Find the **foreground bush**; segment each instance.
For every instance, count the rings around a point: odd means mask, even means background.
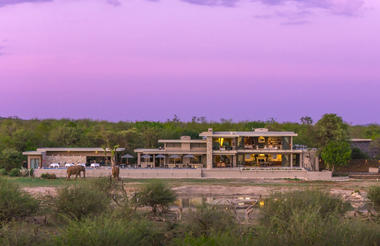
[[[49,237],[48,233],[41,230],[37,225],[29,224],[22,222],[11,222],[7,224],[0,227],[0,246],[37,246],[48,245]]]
[[[373,202],[376,207],[380,207],[380,186],[371,186],[369,189],[368,194],[368,198]]]
[[[139,246],[164,245],[164,230],[160,229],[163,226],[158,226],[149,221],[142,219],[125,220],[113,217],[107,214],[94,218],[86,218],[80,221],[73,221],[67,225],[56,239],[53,245],[62,246],[102,246],[106,245],[119,246]]]
[[[48,173],[42,173],[40,177],[40,178],[45,179],[57,179],[56,175],[53,173],[52,174]]]
[[[1,168],[0,171],[0,176],[4,176],[7,175],[7,172],[5,168]]]
[[[62,188],[58,190],[57,195],[53,200],[56,209],[59,214],[63,215],[68,216],[75,219],[80,219],[83,217],[90,215],[95,215],[105,211],[109,207],[110,201],[110,197],[104,192],[95,189],[93,185],[86,183],[76,184]]]
[[[152,211],[155,215],[159,212],[165,212],[168,208],[170,204],[176,200],[176,195],[168,186],[161,182],[156,181],[146,185],[141,191],[136,194],[138,204],[145,206],[150,206],[152,209]]]
[[[223,208],[212,206],[203,206],[198,208],[194,211],[190,211],[184,215],[183,220],[183,231],[185,234],[197,236],[206,236],[212,233],[216,233],[216,234],[235,230],[238,227],[236,219],[233,213],[229,210]]]
[[[325,217],[334,214],[342,215],[352,207],[348,203],[344,202],[339,198],[331,195],[325,192],[314,190],[307,190],[305,191],[296,191],[285,193],[278,193],[274,194],[269,198],[265,200],[264,206],[262,209],[263,217],[263,221],[266,222],[270,221],[274,217],[281,220],[286,220],[292,216],[294,212],[309,211],[317,211],[320,217]]]
[[[20,176],[20,169],[18,168],[14,168],[9,171],[9,176],[13,177],[17,177]]]
[[[12,219],[20,218],[28,216],[34,214],[37,210],[39,206],[39,202],[25,192],[21,191],[17,185],[13,184],[6,180],[0,177],[0,221],[8,221]]]

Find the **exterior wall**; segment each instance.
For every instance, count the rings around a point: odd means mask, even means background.
[[[376,154],[371,148],[371,142],[369,141],[352,141],[351,143],[351,147],[353,148],[357,148],[361,150],[361,152],[362,152],[368,155],[369,157],[374,158]]]
[[[301,155],[301,167],[305,168],[306,170],[313,171],[319,171],[319,162],[318,153],[316,149],[311,149],[309,150],[304,150]]]

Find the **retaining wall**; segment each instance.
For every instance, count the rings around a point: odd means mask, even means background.
[[[197,179],[204,178],[227,179],[282,179],[286,178],[291,179],[314,180],[332,180],[332,174],[330,171],[314,172],[303,170],[251,170],[229,169],[214,169],[210,170],[206,169],[120,169],[120,178],[172,178],[179,179],[192,178]],[[86,177],[103,177],[111,175],[111,168],[88,169],[86,171]],[[34,175],[39,178],[42,173],[53,173],[57,175],[57,177],[66,177],[66,169],[35,169]]]

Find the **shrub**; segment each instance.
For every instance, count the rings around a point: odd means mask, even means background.
[[[380,186],[371,186],[369,189],[368,194],[368,198],[373,202],[376,207],[380,207]]]
[[[190,211],[184,215],[183,228],[185,233],[192,235],[199,236],[206,236],[212,233],[221,233],[234,230],[237,228],[237,223],[235,217],[231,211],[219,207],[204,205],[206,206],[199,207],[194,211]]]
[[[0,179],[0,221],[8,221],[15,218],[25,217],[34,214],[37,210],[39,206],[39,202],[29,195],[28,193],[21,191],[17,185],[11,183],[4,179]]]
[[[85,216],[98,214],[106,210],[110,202],[110,197],[104,192],[95,189],[92,185],[86,183],[82,183],[64,187],[58,190],[56,198],[54,199],[55,207],[58,213],[71,217],[71,218],[80,219]]]
[[[325,192],[314,190],[308,190],[304,191],[296,191],[285,193],[278,193],[274,194],[269,198],[265,200],[264,207],[262,208],[263,216],[263,221],[266,222],[274,217],[275,217],[281,220],[286,220],[291,217],[294,211],[317,211],[321,217],[325,217],[331,214],[335,214],[341,215],[350,209],[351,206],[348,203],[344,202],[339,198],[331,195]]]
[[[34,168],[30,169],[29,174],[29,176],[34,177],[34,169],[32,169]]]
[[[1,168],[0,171],[0,176],[4,176],[7,175],[7,172],[5,168]]]
[[[29,170],[25,168],[21,168],[20,171],[20,176],[25,177],[29,176]]]
[[[35,246],[48,245],[47,241],[51,238],[47,232],[41,230],[41,228],[36,225],[32,224],[28,224],[24,222],[10,222],[2,227],[0,230],[0,245],[5,246]]]
[[[155,215],[159,212],[165,212],[168,208],[168,206],[176,200],[176,195],[168,186],[161,182],[156,181],[146,185],[141,191],[136,194],[138,204],[145,206],[150,206],[152,209],[152,211]]]
[[[18,168],[14,168],[10,170],[9,175],[9,176],[13,177],[17,177],[20,176],[20,169]]]
[[[163,245],[164,235],[163,230],[160,231],[162,227],[144,219],[134,220],[126,220],[113,217],[107,214],[93,218],[86,218],[80,221],[73,221],[67,225],[59,236],[58,235],[54,244],[63,246],[65,245],[98,246],[108,245],[119,246],[133,246],[138,245],[140,246]]]
[[[42,173],[40,177],[40,178],[45,179],[57,179],[56,175],[53,173],[52,174],[48,173]]]
[[[14,168],[20,168],[24,159],[24,158],[21,152],[16,150],[17,149],[10,148],[6,148],[0,152],[0,166],[1,168],[5,168],[8,172],[9,171]]]

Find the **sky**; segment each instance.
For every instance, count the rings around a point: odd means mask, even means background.
[[[234,121],[255,120],[299,121],[302,116],[310,116],[316,121],[325,113],[337,113],[348,123],[357,124],[380,123],[380,0],[0,0],[0,117],[17,116],[24,119],[39,118],[85,118],[114,121],[136,121],[145,120],[164,121],[176,115],[182,120],[188,121],[194,116],[204,116],[209,120],[230,119]]]

